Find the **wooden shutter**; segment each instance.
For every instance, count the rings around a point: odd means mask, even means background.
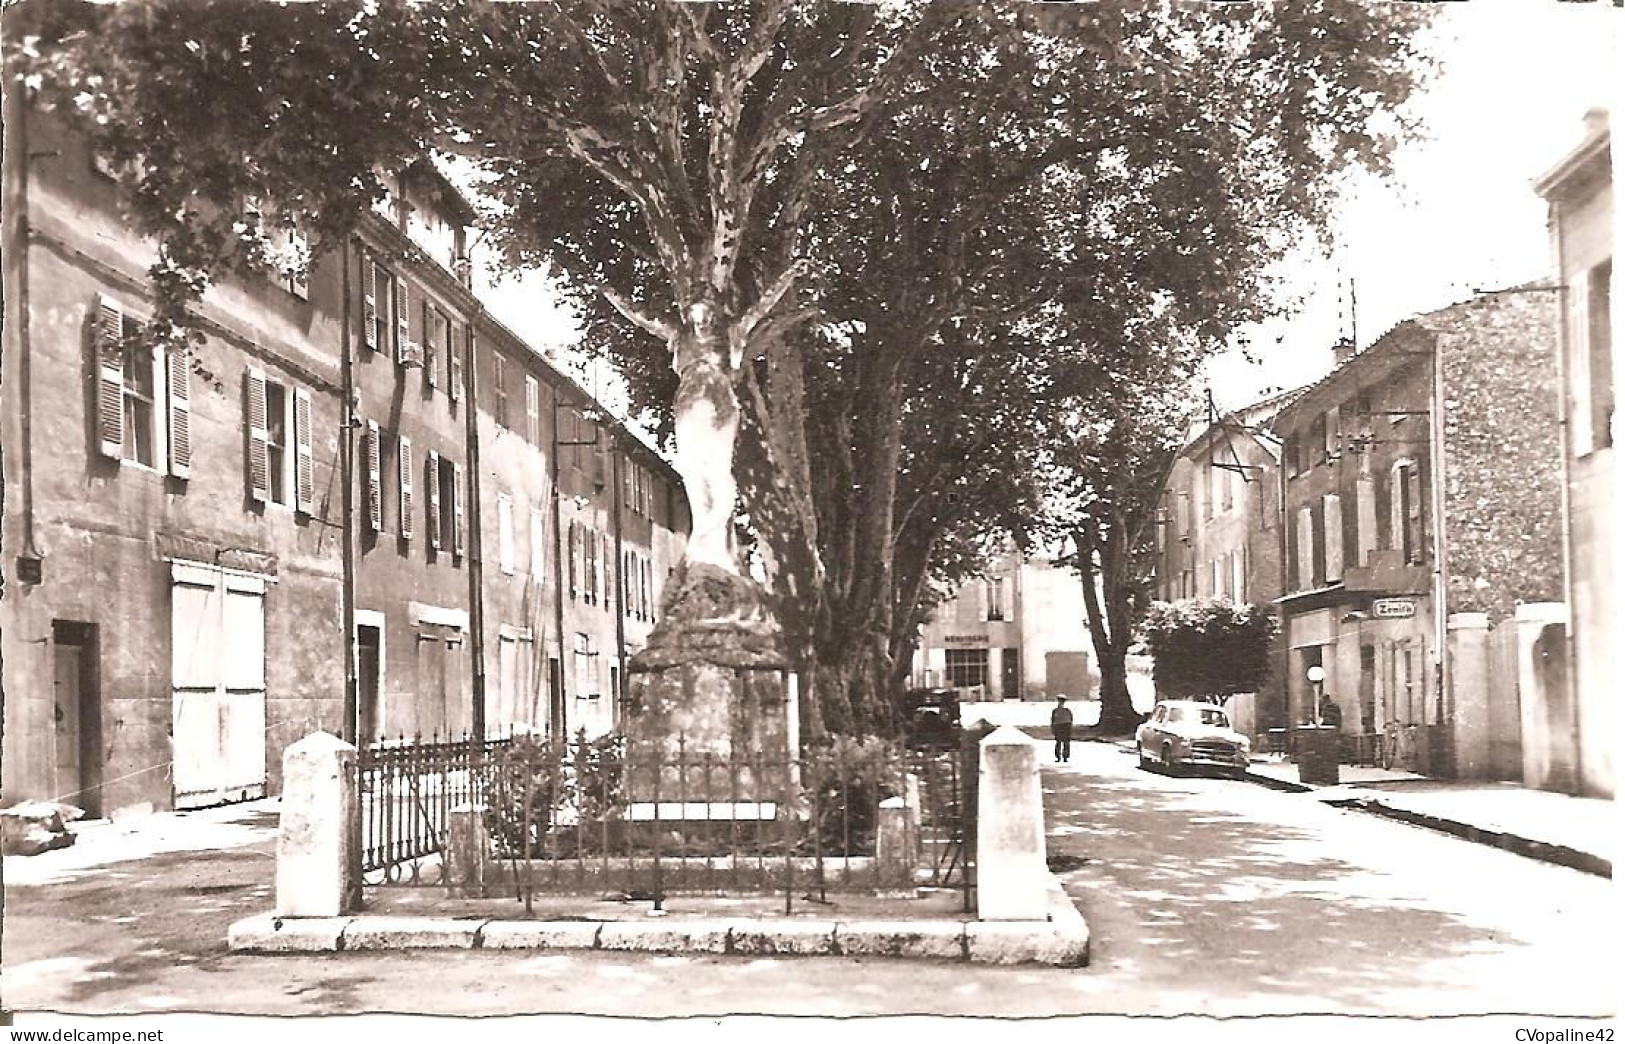
[[[114,460],[121,460],[124,439],[123,406],[123,336],[122,311],[117,304],[104,297],[99,298],[95,329],[97,380],[96,424],[98,447],[101,454]]]
[[[399,533],[402,538],[410,540],[413,535],[413,525],[412,504],[413,482],[412,448],[410,439],[402,435],[399,439],[398,470],[399,500]]]
[[[375,421],[368,421],[366,432],[366,492],[367,520],[370,531],[379,532],[382,528],[382,497],[380,428]]]
[[[654,609],[652,577],[652,564],[646,560],[642,564],[642,600],[645,620],[652,620],[654,616]]]
[[[540,444],[539,384],[533,376],[526,375],[525,380],[525,404],[527,423],[527,437],[532,443]]]
[[[362,255],[362,292],[363,338],[365,345],[374,351],[381,350],[377,329],[379,269],[375,259]]]
[[[314,502],[313,432],[312,400],[309,390],[299,389],[295,391],[294,404],[295,476],[295,510],[310,515]]]
[[[574,599],[578,596],[579,587],[578,580],[579,573],[578,552],[578,524],[573,521],[569,523],[567,545],[568,583],[570,596]]]
[[[289,289],[297,297],[308,300],[309,294],[308,284],[310,263],[308,234],[294,223],[288,227],[287,234],[292,264],[292,268],[289,274]]]
[[[445,316],[426,299],[423,308],[423,362],[427,383],[432,387],[439,387],[439,350],[444,337]]]
[[[453,516],[452,551],[454,555],[460,556],[464,555],[464,522],[465,510],[464,473],[460,464],[453,464]]]
[[[472,329],[454,325],[448,348],[448,394],[452,401],[457,401],[461,398],[463,378],[463,355],[465,345],[472,342]]]
[[[180,478],[189,478],[191,452],[190,429],[190,378],[189,351],[185,345],[173,346],[167,353],[168,387],[168,423],[169,473]]]
[[[405,363],[411,355],[409,293],[405,280],[397,276],[395,280],[396,354],[396,363]]]
[[[431,450],[427,452],[426,471],[426,494],[428,505],[428,541],[431,548],[437,550],[441,549],[442,543],[440,508],[440,459],[438,453]]]
[[[265,373],[258,368],[250,367],[246,376],[249,495],[252,499],[262,503],[269,501],[268,415]]]

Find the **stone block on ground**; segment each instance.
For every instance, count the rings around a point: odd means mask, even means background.
[[[873,921],[838,925],[835,937],[839,953],[848,956],[929,957],[960,960],[964,957],[964,925],[959,922],[886,922]]]
[[[428,948],[445,949],[472,948],[477,934],[486,921],[482,919],[456,920],[452,919],[378,916],[354,918],[343,932],[343,948],[347,950],[390,950]]]
[[[665,953],[726,953],[728,948],[729,922],[717,920],[695,920],[680,922],[656,920],[652,921],[616,921],[603,923],[598,935],[598,948],[602,950]]]
[[[1033,963],[1060,966],[1081,966],[1088,961],[1088,937],[1062,928],[1049,921],[1021,922],[979,922],[966,924],[966,954],[972,962],[998,964],[1018,964]]]
[[[276,912],[283,916],[323,917],[351,913],[358,893],[357,864],[352,848],[359,833],[359,810],[356,777],[357,748],[330,734],[318,731],[287,747],[283,755],[283,782],[276,864]]]
[[[339,950],[345,929],[352,922],[349,917],[326,918],[285,918],[270,914],[262,914],[235,922],[228,928],[228,947],[234,951],[273,953],[332,952]]]
[[[603,922],[591,921],[490,921],[480,928],[478,946],[484,949],[594,949],[597,944],[598,934]]]
[[[71,846],[76,840],[68,831],[65,824],[83,816],[83,810],[57,802],[39,801],[26,801],[0,811],[0,854],[26,856]]]
[[[743,955],[830,955],[835,953],[836,922],[830,921],[805,921],[790,919],[763,919],[735,921],[730,927],[730,948],[733,953]]]

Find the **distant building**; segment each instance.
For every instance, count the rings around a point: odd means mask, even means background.
[[[616,724],[626,656],[644,641],[690,522],[677,473],[601,409],[585,391],[489,316],[469,286],[464,228],[472,212],[427,161],[392,176],[388,197],[349,241],[323,253],[305,274],[224,277],[198,305],[202,345],[164,350],[145,337],[153,244],[136,235],[118,210],[119,176],[63,124],[6,91],[5,310],[0,406],[6,463],[0,644],[5,670],[4,799],[57,798],[102,815],[124,806],[194,807],[276,792],[283,747],[317,729],[369,741],[401,735],[525,729],[606,731]],[[355,705],[346,703],[343,546],[354,547]],[[354,454],[353,515],[346,530],[340,448],[347,437]],[[354,428],[343,431],[342,359],[352,358]]]
[[[939,606],[923,628],[910,673],[912,687],[953,687],[969,700],[1040,699],[1063,694],[1079,700],[1099,688],[1078,573],[1039,558],[1023,559],[1013,552],[997,559],[986,578],[970,581]]]
[[[1615,789],[1614,747],[1618,740],[1620,614],[1617,563],[1619,533],[1615,495],[1621,422],[1616,406],[1615,375],[1621,368],[1620,346],[1612,334],[1622,308],[1612,256],[1617,221],[1612,195],[1611,137],[1606,111],[1589,113],[1584,141],[1535,186],[1549,204],[1551,239],[1566,306],[1556,321],[1561,343],[1561,397],[1562,465],[1566,496],[1563,532],[1570,621],[1573,709],[1565,714],[1578,789],[1586,793],[1612,796]]]
[[[1279,441],[1269,429],[1272,419],[1294,393],[1280,394],[1193,426],[1186,444],[1173,461],[1165,480],[1156,519],[1156,565],[1152,593],[1156,599],[1169,602],[1192,598],[1219,598],[1271,608],[1281,592],[1279,527]],[[1260,730],[1285,723],[1279,655],[1271,655],[1273,674],[1249,714],[1251,727]]]
[[[1324,694],[1340,704],[1344,732],[1378,734],[1392,723],[1416,739],[1399,753],[1400,761],[1430,774],[1511,777],[1517,773],[1519,730],[1516,695],[1495,702],[1482,678],[1463,667],[1460,684],[1452,686],[1449,633],[1459,627],[1479,636],[1522,603],[1550,602],[1561,597],[1559,453],[1552,414],[1555,296],[1537,284],[1493,293],[1402,322],[1359,355],[1343,349],[1336,370],[1286,405],[1275,421],[1282,439],[1285,566],[1282,598],[1289,714],[1294,722],[1311,718],[1313,693],[1305,672],[1317,665],[1325,669]]]

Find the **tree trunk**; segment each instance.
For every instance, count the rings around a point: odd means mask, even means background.
[[[1098,729],[1102,734],[1111,735],[1130,731],[1142,720],[1134,709],[1127,685],[1126,662],[1128,639],[1126,632],[1126,597],[1121,556],[1113,553],[1110,539],[1102,540],[1097,527],[1092,525],[1074,532],[1078,570],[1082,581],[1087,620],[1101,676],[1100,700],[1101,714]]]

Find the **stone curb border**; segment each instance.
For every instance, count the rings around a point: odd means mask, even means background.
[[[1378,798],[1364,797],[1327,799],[1325,803],[1333,807],[1356,810],[1427,828],[1476,843],[1499,848],[1524,857],[1612,879],[1611,861],[1600,856],[1555,843],[1539,841],[1511,833],[1496,831],[1443,817],[1388,805]],[[1313,792],[1315,787],[1250,772],[1243,777],[1248,781],[1275,790],[1298,793]]]
[[[747,955],[850,956],[945,959],[994,964],[1038,964],[1077,968],[1088,964],[1090,936],[1087,923],[1051,873],[1046,897],[1047,921],[822,921],[791,919],[677,918],[643,921],[539,921],[389,916],[289,917],[261,914],[234,922],[228,932],[229,948],[235,952],[270,954],[433,949],[570,950]]]

